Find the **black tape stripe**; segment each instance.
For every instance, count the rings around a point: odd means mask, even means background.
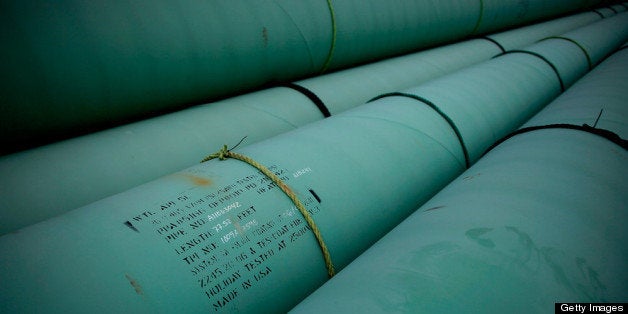
[[[428,100],[420,96],[415,95],[406,93],[397,92],[393,92],[380,95],[374,98],[369,101],[370,102],[383,98],[393,96],[398,96],[410,98],[418,101],[428,106],[438,113],[450,126],[453,130],[460,143],[463,153],[465,160],[465,165],[467,169],[470,167],[470,163],[468,151],[465,144],[462,136],[459,130],[455,124],[452,119],[439,109],[435,104]]]
[[[542,60],[548,64],[552,69],[555,73],[559,82],[561,90],[561,92],[565,92],[565,87],[562,79],[558,70],[548,59],[541,55],[537,53],[529,51],[523,50],[510,50],[495,57],[499,57],[508,54],[515,53],[519,53],[528,54],[536,57]]]
[[[287,83],[283,83],[278,86],[283,87],[290,88],[299,92],[304,95],[314,103],[323,115],[326,118],[331,116],[331,114],[327,107],[321,99],[315,94],[311,91],[304,87],[293,83],[289,82]]]
[[[603,20],[605,17],[601,12],[596,9],[593,9],[592,12],[597,13]]]
[[[607,8],[614,12],[616,14],[620,13],[619,12],[611,6],[607,6],[609,7],[605,7]]]
[[[487,36],[481,36],[477,38],[480,39],[484,39],[489,41],[496,45],[501,51],[503,53],[507,52],[506,51],[504,47],[497,41]]]
[[[548,124],[550,125],[535,126],[523,128],[513,132],[497,141],[492,145],[484,152],[483,156],[500,144],[509,139],[517,135],[539,130],[550,129],[569,129],[581,131],[590,133],[604,138],[618,145],[627,151],[628,147],[628,141],[624,140],[617,134],[611,131],[604,129],[595,128],[590,126],[586,124],[582,125],[566,124]]]
[[[538,42],[551,39],[560,39],[568,41],[574,44],[582,51],[586,58],[588,66],[589,71],[590,70],[594,67],[593,66],[590,56],[586,49],[576,41],[570,38],[559,36],[552,36],[541,39]]]

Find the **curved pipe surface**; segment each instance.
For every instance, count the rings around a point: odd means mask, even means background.
[[[299,92],[282,87],[265,90],[224,100],[78,138],[11,155],[0,157],[0,235],[85,205],[171,173],[195,163],[208,149],[227,144],[234,144],[247,135],[246,144],[251,144],[308,123],[321,119],[322,115],[306,96]],[[468,41],[341,71],[294,83],[311,91],[333,115],[359,105],[380,94],[406,88],[485,60],[500,52],[491,42],[479,39]],[[498,42],[504,42],[506,47],[529,44],[548,36],[557,35],[600,19],[595,13],[587,12],[494,35]]]
[[[628,220],[627,199],[628,153],[624,148],[600,136],[574,129],[543,129],[514,136],[494,149],[328,282],[293,309],[292,313],[307,313],[331,311],[335,313],[352,313],[366,311],[373,313],[408,312],[450,313],[455,312],[511,312],[540,313],[551,312],[555,302],[624,302],[628,288],[628,233],[624,223]],[[614,54],[528,122],[526,126],[550,122],[571,123],[589,122],[600,107],[600,87],[607,91],[615,91],[616,101],[621,94],[625,105],[627,79],[625,75],[616,77],[619,70],[625,72],[628,56],[625,49]],[[624,105],[616,107],[610,105],[611,111],[622,116],[622,120],[598,125],[619,133],[626,129],[628,113]]]
[[[327,274],[318,245],[289,200],[255,169],[237,160],[212,160],[151,182],[60,216],[0,237],[0,276],[3,282],[16,282],[20,285],[0,285],[0,304],[3,312],[63,311],[116,312],[179,312],[184,304],[186,312],[227,311],[255,312],[264,311],[285,311],[327,280]],[[464,170],[464,156],[458,139],[448,123],[434,110],[406,97],[387,97],[237,151],[267,166],[285,181],[304,202],[322,233],[336,268],[341,269]],[[500,121],[499,129],[490,124],[476,124],[478,132],[487,127],[494,136],[503,136],[519,127],[519,118],[527,115],[544,100],[548,103],[558,91],[552,75],[538,69],[534,60],[512,55],[492,59],[470,71],[465,70],[448,76],[452,81],[439,80],[444,87],[465,77],[469,85],[447,91],[447,95],[464,94],[478,78],[472,73],[487,73],[482,68],[507,74],[507,67],[521,67],[519,74],[504,78],[501,74],[481,79],[490,85],[506,80],[528,92],[526,80],[534,84],[533,95],[503,98],[501,105],[510,109],[506,112],[485,110],[472,101],[459,105],[467,114],[453,118],[454,123],[494,118]],[[465,146],[471,151],[486,149],[493,141],[491,136],[482,141],[468,141]],[[521,65],[530,63],[532,70]]]
[[[287,81],[317,74],[326,68],[338,69],[463,38],[473,33],[486,32],[582,9],[599,2],[530,0],[526,1],[496,1],[484,4],[476,0],[437,0],[423,1],[403,0],[392,2],[356,0],[336,1],[313,0],[303,1],[226,1],[222,0],[181,3],[152,0],[114,3],[59,1],[52,5],[45,1],[3,1],[0,5],[0,42],[6,43],[0,53],[3,68],[0,89],[0,145],[3,153],[10,152],[94,131],[260,87],[269,83]]]

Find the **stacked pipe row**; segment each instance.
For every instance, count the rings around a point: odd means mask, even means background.
[[[604,66],[597,67],[594,72],[578,82],[578,88],[573,88],[566,93],[525,124],[526,128],[538,126],[557,124],[589,125],[601,130],[610,130],[624,140],[628,138],[628,125],[626,121],[627,114],[625,105],[626,101],[625,95],[628,90],[628,72],[624,70],[628,69],[628,44],[624,44],[611,58],[604,62]]]
[[[437,107],[447,118],[459,122],[454,124],[467,155],[467,160],[476,161],[484,151],[484,147],[475,143],[496,142],[509,126],[509,121],[516,117],[522,119],[516,122],[522,125],[530,116],[524,118],[504,104],[526,98],[525,93],[544,91],[549,94],[560,93],[569,86],[623,42],[628,31],[626,23],[628,13],[623,13],[611,18],[604,20],[557,37],[550,37],[522,50],[509,50],[491,64],[491,68],[485,66],[484,73],[472,74],[477,78],[470,82],[464,82],[468,78],[461,76],[457,77],[460,81],[453,81],[449,76],[433,80],[414,88],[401,92],[389,94],[393,96],[399,96],[411,98],[423,103]],[[509,64],[505,66],[513,77],[529,71],[540,71],[553,78],[546,83],[552,86],[557,90],[537,89],[533,87],[534,82],[524,80],[515,87],[508,85],[516,84],[506,80],[501,85],[492,85],[488,82],[495,80],[493,73],[500,76],[500,70],[503,66],[499,60],[508,55]],[[491,128],[478,129],[477,125],[491,125]],[[453,86],[463,86],[455,92],[451,93]],[[484,115],[474,115],[477,110],[485,111]],[[478,71],[472,67],[460,71]],[[441,80],[447,80],[449,84],[443,84]],[[466,119],[474,116],[478,119]],[[536,110],[531,105],[530,110]]]
[[[402,0],[393,3],[374,0],[330,1],[319,0],[297,1],[211,1],[184,3],[151,0],[109,3],[59,1],[52,5],[46,1],[4,1],[0,4],[1,42],[5,43],[0,53],[2,64],[0,141],[3,153],[87,132],[242,91],[278,81],[286,81],[357,64],[515,25],[591,7],[603,1],[599,0],[548,1],[544,0],[513,1],[441,0],[422,1]]]
[[[616,14],[617,13],[625,11],[628,5],[626,3],[622,3],[620,4],[610,5],[605,7],[601,7],[593,9],[592,12],[594,12],[600,16],[603,17],[608,17]]]
[[[248,136],[244,144],[250,144],[323,118],[323,114],[312,104],[312,100],[296,90],[283,87],[276,87],[128,125],[0,158],[0,230],[3,234],[85,205],[171,173],[195,163],[205,151],[226,144],[236,144],[243,136]],[[439,76],[488,59],[505,50],[520,48],[546,37],[558,35],[601,19],[594,11],[571,16],[488,36],[484,39],[476,39],[296,82],[293,86],[307,88],[330,114],[336,114],[361,104],[378,95],[411,87]]]
[[[252,312],[280,312],[290,308],[327,280],[327,272],[317,243],[300,215],[286,196],[254,168],[240,161],[214,159],[10,234],[0,237],[0,282],[13,284],[0,286],[0,303],[3,312],[67,312],[181,312],[231,311]],[[428,83],[425,91],[443,90],[450,99],[458,98],[457,109],[466,114],[453,114],[443,94],[436,102],[437,92],[414,96],[431,98],[435,109],[406,96],[388,96],[340,114],[238,150],[270,168],[300,197],[320,229],[336,269],[341,269],[462,172],[465,168],[465,148],[472,162],[499,137],[505,136],[561,93],[555,70],[536,55],[518,53],[504,55]],[[596,30],[596,36],[587,40],[606,43],[598,46],[556,44],[554,52],[544,58],[552,63],[560,50],[567,56],[585,46],[593,64],[628,40],[628,14],[621,14],[563,35],[578,36]],[[501,93],[468,92],[477,80]],[[475,132],[493,136],[475,136],[466,126],[475,122]],[[574,68],[587,63],[584,57],[579,60],[571,58]],[[540,52],[545,41],[526,49]],[[500,106],[494,106],[498,97]]]
[[[626,98],[628,94],[628,50],[622,48],[523,126],[522,130],[499,145],[348,266],[339,274],[297,306],[293,313],[353,313],[357,312],[386,313],[396,312],[457,313],[483,312],[540,313],[552,312],[555,302],[625,302],[628,294],[628,230],[625,225],[628,220],[628,191],[627,115]]]

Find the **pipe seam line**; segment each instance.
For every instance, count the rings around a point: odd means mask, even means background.
[[[625,150],[628,150],[628,141],[621,138],[618,134],[606,129],[597,128],[586,124],[581,125],[569,124],[549,124],[545,125],[528,127],[517,130],[507,135],[494,143],[484,152],[482,156],[486,155],[490,151],[505,141],[515,136],[535,131],[549,129],[567,129],[585,132],[602,137],[619,146]]]
[[[553,64],[546,58],[540,54],[535,52],[528,51],[515,49],[516,50],[511,50],[499,55],[494,57],[494,58],[503,56],[507,54],[518,53],[526,54],[534,56],[542,60],[550,66],[555,73],[559,82],[561,91],[561,93],[565,91],[565,89],[563,81],[558,70],[554,64]]]
[[[561,36],[550,36],[537,41],[538,42],[539,42],[551,39],[560,39],[568,41],[574,44],[579,48],[581,49],[587,60],[588,68],[590,71],[593,67],[593,65],[589,54],[585,48],[580,44],[576,41],[570,38]]]
[[[231,158],[239,160],[252,166],[260,171],[274,182],[294,204],[304,218],[314,235],[322,252],[326,268],[327,268],[329,278],[331,278],[335,275],[335,271],[329,251],[315,222],[301,201],[288,185],[276,175],[263,165],[259,163],[247,156],[230,151],[241,143],[244,138],[235,146],[229,150],[225,144],[218,152],[209,155],[201,160],[201,163],[217,158],[222,161]]]
[[[316,105],[316,106],[325,118],[332,116],[328,108],[322,100],[313,92],[305,87],[291,82],[287,83],[282,83],[277,86],[283,87],[292,89],[299,92],[305,96]]]
[[[465,166],[467,170],[470,166],[470,161],[468,151],[460,131],[451,118],[437,107],[434,103],[420,96],[412,94],[399,92],[393,92],[380,95],[368,101],[371,102],[386,97],[397,96],[409,98],[416,100],[428,106],[441,116],[450,126],[454,132],[461,146],[463,153],[465,161]]]

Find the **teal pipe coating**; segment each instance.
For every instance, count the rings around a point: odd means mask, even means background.
[[[222,161],[214,159],[45,221],[0,237],[0,311],[5,312],[201,312],[285,312],[327,280],[327,272],[317,243],[290,201],[255,169],[237,160]],[[463,149],[449,122],[436,111],[407,97],[386,97],[349,111],[237,150],[267,166],[279,175],[304,202],[322,233],[337,270],[341,269],[464,170]],[[525,92],[501,99],[501,105],[510,109],[507,113],[484,110],[472,98],[484,98],[482,93],[467,96],[468,101],[459,103],[459,109],[468,113],[451,118],[455,126],[483,119],[501,121],[499,129],[491,123],[476,123],[477,132],[487,128],[496,136],[504,136],[520,126],[519,117],[528,115],[559,93],[554,79],[533,56],[511,54],[497,58],[438,80],[444,86],[458,85],[445,91],[449,95],[464,94],[481,75],[499,72],[481,80],[488,86],[517,86]],[[468,141],[465,147],[471,151],[484,150],[493,143],[492,137],[484,141]]]
[[[0,277],[4,283],[20,279],[25,285],[2,285],[0,292],[0,311],[64,311],[74,309],[79,312],[180,312],[183,303],[187,313],[219,310],[226,312],[280,312],[288,309],[326,280],[327,273],[317,244],[289,200],[249,165],[233,160],[221,161],[214,160],[179,172],[0,238]],[[313,213],[330,249],[335,266],[338,270],[404,217],[404,210],[422,203],[463,169],[454,156],[459,147],[446,123],[429,108],[401,102],[390,101],[385,104],[372,104],[353,114],[342,114],[238,150],[279,173]],[[422,196],[411,192],[405,187],[429,183]],[[44,285],[30,285],[29,280],[48,283]],[[334,228],[335,224],[346,224],[348,228]],[[86,281],[78,274],[88,274]]]
[[[563,129],[545,129],[517,135],[499,145],[333,278],[293,309],[292,313],[392,313],[396,312],[415,313],[552,313],[555,302],[625,302],[628,294],[628,229],[624,226],[628,218],[627,197],[628,157],[627,150],[603,137],[577,130]],[[583,121],[590,123],[602,107],[622,118],[617,120],[601,118],[597,126],[620,134],[628,127],[626,100],[628,79],[625,73],[628,66],[628,50],[623,49],[610,57],[534,117],[526,126],[562,123],[579,125]],[[606,99],[617,105],[605,107]]]
[[[562,123],[567,123],[577,125],[582,125],[586,124],[597,128],[609,130],[615,133],[623,139],[628,139],[628,129],[626,125],[626,92],[628,88],[628,55],[628,49],[624,48],[615,53],[611,59],[604,62],[605,66],[596,68],[596,76],[578,81],[578,89],[574,88],[560,97],[538,115],[526,123],[525,127]]]
[[[603,57],[623,44],[628,36],[628,13],[623,13],[565,34],[566,38],[573,37],[584,42],[579,45],[563,40],[542,41],[518,52],[530,52],[534,54],[522,53],[508,53],[494,59],[490,64],[466,68],[454,75],[438,78],[417,87],[406,90],[400,94],[424,100],[421,102],[434,104],[443,114],[453,120],[466,150],[468,161],[475,162],[485,150],[479,143],[496,142],[513,120],[520,125],[524,123],[561,91],[561,87],[570,84],[587,70],[588,64],[581,46],[585,47],[593,65],[599,62]],[[528,111],[511,111],[510,107],[503,103],[527,103]],[[553,88],[535,86],[541,82]],[[588,45],[593,42],[601,44],[595,47]],[[479,130],[477,125],[490,126]],[[590,36],[584,41],[582,33]],[[579,58],[573,55],[581,54]],[[469,82],[469,77],[475,78]],[[478,110],[484,113],[478,115]],[[529,97],[536,97],[534,101]],[[509,119],[499,118],[505,116]]]
[[[177,3],[161,0],[106,3],[94,2],[56,1],[54,5],[41,1],[3,1],[0,5],[0,32],[2,72],[0,88],[0,153],[7,153],[60,139],[79,135],[260,87],[270,83],[287,81],[317,74],[326,69],[337,69],[404,53],[477,34],[587,8],[602,1],[527,0],[522,1],[432,0],[428,1],[402,0],[393,2],[374,0],[243,1],[223,0]]]
[[[624,2],[620,4],[611,5],[607,7],[599,7],[592,10],[601,16],[603,17],[607,17],[615,15],[615,14],[627,11],[628,7],[628,2]]]
[[[332,114],[345,110],[368,101],[377,95],[415,86],[424,81],[462,68],[478,62],[484,61],[500,52],[493,47],[489,50],[478,42],[485,40],[479,39],[425,51],[420,60],[414,54],[396,58],[366,66],[358,67],[339,72],[328,74],[329,79],[314,78],[302,80],[297,83],[311,90],[329,107]],[[567,17],[486,36],[501,46],[508,50],[524,47],[553,34],[562,34],[574,29],[599,20],[599,16],[591,12],[586,12]]]
[[[599,8],[592,10],[603,18],[615,15],[616,13],[612,10],[608,8]]]
[[[592,11],[586,12],[531,25],[493,34],[486,35],[486,37],[498,43],[505,51],[521,48],[529,45],[541,39],[553,35],[548,35],[549,33],[562,34],[574,29],[599,20],[600,16],[596,13]],[[603,18],[605,18],[616,15],[612,11]]]
[[[618,13],[625,12],[628,8],[628,3],[624,2],[625,3],[619,4],[610,5],[609,7],[613,12]]]
[[[250,144],[320,119],[322,115],[307,97],[293,90],[281,87],[261,91],[191,108],[167,115],[19,153],[0,157],[0,235],[7,233],[118,193],[194,164],[208,149],[236,143],[243,137],[248,136],[244,144]],[[378,95],[414,86],[433,78],[491,58],[500,52],[496,45],[484,39],[475,39],[296,82],[314,93],[334,115],[361,104]],[[600,20],[599,16],[591,11],[555,20],[491,35],[495,41],[508,48],[519,48],[548,36],[559,35],[573,29]]]

